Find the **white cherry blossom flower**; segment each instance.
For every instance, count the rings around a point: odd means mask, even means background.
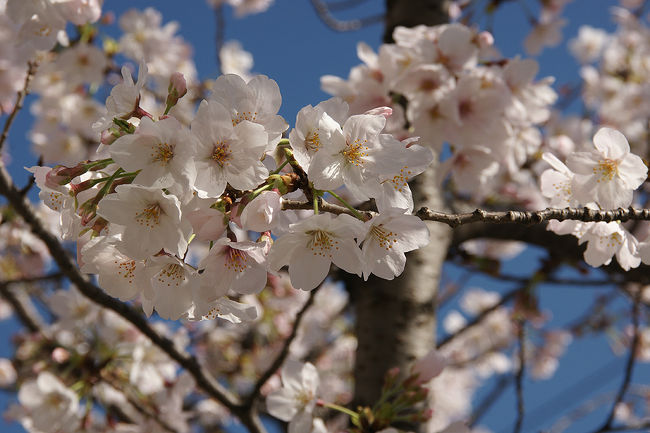
[[[623,134],[611,128],[601,128],[595,135],[593,140],[595,149],[588,152],[576,152],[570,155],[567,160],[567,166],[574,174],[572,191],[577,200],[583,203],[595,201],[604,209],[611,209],[628,206],[632,203],[633,191],[641,185],[647,178],[647,168],[639,156],[631,153],[627,140]]]
[[[546,152],[541,157],[553,167],[544,171],[540,178],[540,183],[542,194],[549,199],[551,207],[562,208],[578,205],[580,203],[573,197],[572,188],[574,173],[553,154]]]
[[[289,264],[289,273],[292,285],[296,288],[304,290],[311,290],[318,286],[326,277],[329,272],[331,263],[348,272],[361,275],[361,252],[355,243],[353,238],[361,236],[363,229],[363,222],[345,214],[334,217],[330,214],[317,214],[289,226],[289,231],[274,242],[268,257],[270,271],[277,271],[285,265]]]
[[[195,304],[188,314],[188,320],[196,321],[201,320],[213,320],[217,318],[223,319],[235,324],[255,321],[259,316],[259,312],[255,305],[246,304],[234,301],[226,297],[221,297],[212,302],[206,303],[200,302]]]
[[[268,170],[261,161],[267,142],[267,135],[263,126],[246,120],[235,123],[226,108],[218,102],[213,100],[202,102],[191,126],[192,133],[198,140],[194,150],[193,160],[196,167],[196,173],[195,188],[201,198],[221,196],[228,182],[234,188],[242,190],[251,189],[257,186],[265,180],[268,175]]]
[[[208,256],[204,258],[198,268],[205,268],[200,291],[201,302],[208,303],[225,295],[230,289],[241,294],[259,293],[265,287],[267,279],[266,260],[264,253],[265,243],[261,242],[233,242],[225,237],[215,242]]]
[[[52,432],[64,429],[75,422],[81,422],[78,418],[79,400],[75,392],[66,386],[50,372],[44,371],[39,374],[36,380],[29,380],[22,385],[18,393],[19,402],[27,411],[28,429],[43,432]]]
[[[180,201],[173,195],[165,195],[162,190],[154,188],[147,188],[136,185],[121,185],[116,188],[116,193],[108,195],[101,200],[96,213],[112,223],[124,226],[122,241],[116,244],[117,248],[132,259],[144,259],[163,250],[176,255],[182,257],[187,247],[192,230],[189,220],[181,219]]]
[[[114,118],[126,119],[127,120],[138,106],[140,99],[140,93],[146,83],[148,72],[146,64],[143,61],[140,65],[137,80],[135,84],[128,68],[124,65],[121,70],[123,82],[113,87],[109,96],[106,100],[106,105],[107,113],[93,125],[93,129],[98,132],[105,131],[112,123]]]
[[[424,222],[414,215],[406,215],[402,209],[391,208],[381,213],[365,223],[366,235],[362,238],[363,264],[363,276],[366,281],[371,273],[388,280],[400,275],[404,269],[406,261],[405,253],[425,246],[429,241],[429,232]]]
[[[310,363],[303,363],[289,358],[281,369],[282,388],[272,392],[267,396],[266,405],[270,414],[279,419],[289,422],[289,433],[310,432],[312,427],[312,412],[316,404],[320,380],[316,367]]]
[[[314,155],[309,168],[308,175],[316,188],[324,190],[334,190],[345,184],[354,197],[360,200],[369,198],[368,189],[374,186],[368,183],[369,179],[377,180],[379,176],[395,174],[400,168],[399,163],[389,151],[385,151],[380,141],[380,134],[386,123],[385,117],[381,115],[369,115],[365,114],[352,116],[345,122],[341,131],[333,131],[329,145]],[[371,191],[371,196],[379,196],[379,190]]]
[[[245,206],[241,214],[241,221],[243,229],[261,232],[271,230],[274,226],[278,224],[279,215],[282,205],[282,200],[280,195],[274,191],[265,191]]]
[[[123,300],[134,299],[149,283],[144,271],[145,265],[142,260],[135,260],[123,254],[116,248],[115,243],[121,240],[121,235],[106,236],[96,237],[87,242],[81,249],[81,255],[83,259],[82,272],[98,274],[99,285],[110,295]]]
[[[319,104],[315,107],[309,105],[301,109],[298,113],[296,119],[296,127],[290,132],[289,137],[290,144],[293,150],[295,159],[306,172],[308,171],[312,158],[322,147],[327,147],[330,142],[332,134],[340,131],[341,127]]]
[[[279,88],[276,82],[263,75],[254,76],[250,81],[246,82],[238,75],[230,74],[221,76],[215,81],[209,101],[215,101],[221,104],[228,110],[233,127],[245,120],[262,125],[268,136],[266,151],[272,150],[281,138],[282,133],[289,127],[281,116],[277,115],[282,100]]]
[[[196,177],[195,165],[189,160],[190,154],[194,147],[194,139],[177,119],[169,117],[156,122],[146,117],[141,120],[138,130],[133,134],[128,134],[119,138],[109,146],[110,155],[118,165],[128,171],[135,171],[140,170],[133,182],[148,187],[165,188],[179,182],[187,188],[193,183]]]
[[[597,222],[595,223],[587,223],[587,228],[583,235],[579,238],[579,245],[588,242],[584,255],[585,261],[590,265],[596,267],[609,264],[615,254],[619,264],[623,269],[627,270],[638,267],[641,261],[638,250],[638,242],[635,237],[624,228],[617,222]]]
[[[160,255],[147,260],[145,271],[150,282],[144,288],[142,302],[145,311],[149,316],[154,308],[161,318],[176,320],[185,314],[192,306],[194,298],[195,284],[197,284],[198,274],[195,270],[176,257],[165,255]]]

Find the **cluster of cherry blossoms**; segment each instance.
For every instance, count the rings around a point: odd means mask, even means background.
[[[550,118],[550,108],[557,98],[551,87],[552,78],[534,81],[538,68],[537,62],[531,59],[498,59],[492,35],[487,32],[478,32],[459,23],[433,27],[397,28],[394,33],[395,44],[383,44],[377,54],[362,42],[358,46],[358,55],[364,63],[352,69],[347,80],[332,76],[322,76],[321,83],[323,90],[347,100],[353,113],[361,113],[380,105],[392,106],[393,112],[386,128],[398,137],[422,136],[440,153],[445,142],[450,145],[451,155],[442,166],[438,176],[442,181],[450,175],[452,190],[477,202],[491,196],[512,195],[513,190],[522,191],[527,188],[534,188],[535,180],[523,167],[542,145],[542,135],[537,127]]]
[[[248,321],[256,315],[249,308],[227,298],[228,293],[247,294],[258,293],[266,286],[267,273],[288,265],[293,286],[308,291],[318,286],[329,274],[330,264],[367,278],[372,273],[390,280],[403,271],[406,253],[427,243],[427,228],[418,218],[407,214],[414,207],[407,181],[424,170],[433,158],[431,151],[410,141],[402,142],[382,132],[390,109],[349,117],[346,103],[336,99],[302,109],[290,138],[280,146],[282,165],[272,170],[274,153],[288,124],[277,114],[282,99],[276,83],[264,76],[255,76],[247,83],[237,75],[223,75],[215,81],[210,99],[202,101],[189,129],[175,117],[165,115],[156,120],[139,106],[140,91],[148,77],[143,63],[136,83],[123,69],[124,81],[114,87],[106,102],[108,115],[93,126],[105,135],[100,153],[108,158],[83,162],[73,167],[33,168],[44,202],[59,212],[66,237],[80,241],[79,258],[83,271],[98,274],[100,285],[110,294],[126,301],[140,295],[148,315],[155,309],[162,317],[199,319],[216,315]],[[334,190],[344,186],[357,200],[375,198],[380,213],[369,220],[353,210],[356,216],[319,213],[319,202],[326,192],[346,203]],[[314,197],[313,216],[282,210],[281,196],[301,188]],[[177,73],[170,82],[166,112],[187,92],[184,79]],[[286,165],[308,177],[310,184],[301,186],[299,174],[280,171]],[[265,233],[256,241],[247,240],[246,231]],[[193,252],[203,248],[203,253],[187,254],[191,243]],[[300,199],[303,193],[297,190],[292,196]]]
[[[552,166],[541,175],[541,191],[550,201],[551,206],[562,208],[583,206],[603,210],[629,207],[633,201],[633,192],[643,184],[647,177],[648,169],[640,157],[630,152],[630,147],[625,137],[618,131],[606,127],[599,130],[594,137],[594,148],[588,150],[572,152],[566,160],[566,165],[551,153],[544,153],[543,158]],[[588,242],[584,255],[585,261],[592,266],[599,266],[609,263],[615,254],[618,262],[626,270],[637,267],[641,262],[650,263],[650,258],[647,241],[641,243],[619,222],[583,222],[571,220],[562,222],[550,221],[548,229],[560,234],[571,234],[577,237],[580,243]]]

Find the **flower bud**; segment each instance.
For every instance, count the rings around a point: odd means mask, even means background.
[[[417,374],[417,382],[422,383],[427,382],[441,373],[447,363],[446,358],[436,350],[432,349],[428,354],[416,361],[411,370],[412,374]]]
[[[372,115],[381,115],[387,119],[392,115],[393,110],[391,107],[383,106],[382,107],[378,107],[367,111],[363,114]]]
[[[171,75],[168,90],[168,94],[166,102],[167,111],[177,103],[179,99],[183,97],[187,92],[187,86],[186,81],[182,73],[176,72]]]
[[[59,347],[56,347],[52,352],[51,357],[53,361],[60,364],[65,362],[69,359],[70,355],[68,351],[63,348]]]

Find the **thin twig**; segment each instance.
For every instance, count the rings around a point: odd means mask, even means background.
[[[28,62],[28,67],[23,87],[17,94],[17,99],[12,111],[6,121],[3,130],[2,135],[0,135],[0,152],[1,152],[9,133],[9,131],[17,114],[23,106],[24,100],[29,91],[29,85],[34,76],[38,66],[38,62],[34,61]]]
[[[137,411],[141,414],[153,420],[165,430],[171,433],[178,433],[177,429],[171,426],[164,420],[160,418],[159,414],[155,411],[148,408],[144,405],[122,390],[121,389],[122,387],[118,384],[102,370],[100,373],[100,379],[116,390],[121,391],[127,400],[133,407]]]
[[[280,352],[269,367],[257,381],[253,390],[246,399],[245,405],[252,406],[255,400],[259,395],[262,388],[265,384],[283,364],[289,353],[290,345],[295,340],[300,325],[305,314],[313,303],[317,292],[321,286],[319,286],[311,291],[307,300],[305,303],[296,315],[290,335],[286,339]]]
[[[586,222],[605,222],[618,221],[623,222],[631,220],[650,220],[650,209],[619,208],[614,210],[595,210],[587,208],[568,208],[560,209],[552,208],[536,211],[487,211],[479,209],[469,213],[461,213],[453,214],[433,211],[423,207],[414,214],[424,220],[434,221],[444,223],[452,227],[475,222],[500,223],[537,224],[552,220],[562,221],[567,220],[576,220]]]
[[[548,208],[537,211],[520,211],[516,210],[502,211],[488,211],[480,209],[466,213],[451,213],[439,212],[423,207],[414,214],[424,221],[433,221],[447,224],[453,228],[461,225],[480,222],[488,223],[533,225],[553,220],[563,221],[568,220],[575,220],[585,222],[610,222],[614,221],[623,222],[634,220],[650,221],[650,209],[620,208],[613,210],[595,210],[587,208]],[[341,206],[324,202],[320,211],[338,214],[347,214],[355,216],[351,210]],[[282,209],[313,209],[312,203],[292,200],[283,200]],[[377,212],[356,210],[367,219],[372,218]]]
[[[40,333],[47,339],[52,338],[44,330],[44,324],[33,305],[28,305],[13,292],[9,287],[10,281],[0,282],[0,295],[4,300],[10,304],[22,324],[32,333]]]
[[[340,32],[355,31],[367,26],[383,22],[384,18],[384,14],[375,15],[359,19],[344,21],[336,19],[332,14],[327,4],[321,0],[310,0],[318,16],[325,25],[334,30]]]
[[[479,324],[491,313],[501,307],[512,299],[520,289],[518,288],[507,293],[501,298],[499,302],[484,310],[471,321],[465,325],[465,326],[454,333],[447,336],[441,340],[437,347],[439,349],[445,346],[458,337],[463,334],[470,329]]]
[[[181,365],[194,379],[199,388],[226,407],[252,432],[264,432],[265,428],[262,424],[254,408],[241,405],[239,399],[205,371],[194,356],[180,351],[171,339],[161,335],[150,326],[146,319],[129,305],[110,296],[101,289],[90,282],[86,276],[82,274],[67,253],[58,239],[46,230],[30,204],[20,193],[13,183],[10,176],[4,166],[0,165],[0,194],[4,195],[15,210],[31,228],[32,232],[44,242],[61,272],[66,275],[82,294],[94,302],[117,313],[132,324],[166,354]]]
[[[517,407],[517,416],[514,427],[513,433],[520,433],[523,423],[525,409],[523,391],[523,380],[525,372],[525,341],[526,337],[525,332],[525,320],[521,319],[519,322],[518,338],[519,348],[518,354],[519,366],[515,379],[515,384]]]
[[[331,11],[348,9],[356,7],[363,3],[369,0],[339,0],[337,1],[330,1],[325,4],[328,10]]]
[[[640,338],[639,337],[639,323],[640,301],[643,290],[638,290],[634,298],[632,306],[632,318],[633,334],[628,357],[626,364],[623,380],[608,416],[602,427],[596,433],[600,433],[611,430],[613,420],[614,420],[617,407],[622,401],[630,384],[633,372]]]
[[[490,408],[494,404],[498,401],[499,398],[507,388],[509,383],[514,379],[512,375],[503,375],[497,382],[489,393],[484,397],[482,401],[477,404],[475,409],[468,421],[468,425],[470,428],[474,426]]]

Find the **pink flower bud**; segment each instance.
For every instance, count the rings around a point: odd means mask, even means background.
[[[493,35],[489,32],[487,31],[483,31],[478,34],[478,41],[479,45],[481,48],[485,48],[490,47],[494,45],[494,39]]]
[[[393,109],[390,107],[384,106],[380,106],[382,107],[377,107],[373,109],[367,111],[363,114],[376,115],[381,115],[385,117],[387,119],[392,115]]]
[[[432,349],[428,354],[416,361],[411,370],[412,374],[417,374],[417,382],[422,383],[427,382],[441,373],[447,363],[446,358],[436,350]]]
[[[182,98],[187,92],[187,86],[186,81],[183,75],[179,72],[175,72],[170,78],[170,84],[169,82],[167,101],[166,99],[167,110],[176,104],[180,98]]]
[[[104,130],[101,134],[100,142],[105,145],[109,145],[113,143],[118,137],[111,129]]]
[[[63,348],[59,347],[56,347],[52,352],[51,357],[53,361],[60,364],[65,362],[69,359],[70,355],[68,351]]]
[[[187,86],[186,81],[183,74],[179,72],[176,72],[171,75],[170,80],[168,91],[170,93],[175,92],[178,98],[183,97],[187,92]]]

